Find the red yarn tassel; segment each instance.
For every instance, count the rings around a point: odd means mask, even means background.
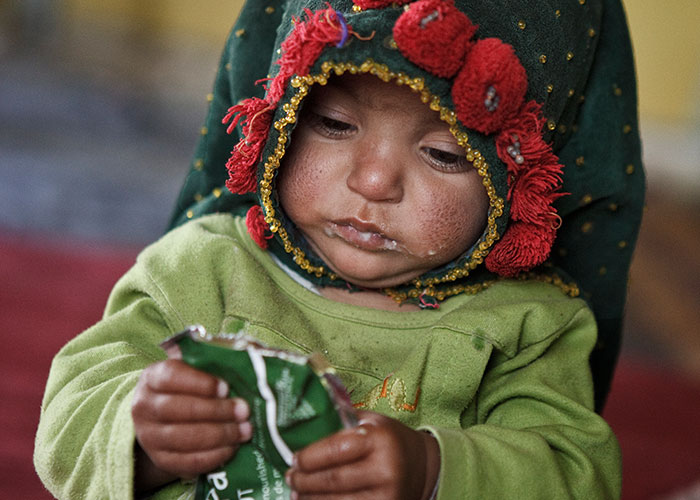
[[[507,197],[511,204],[510,216],[512,220],[521,220],[540,225],[551,224],[552,203],[564,194],[558,192],[562,183],[562,168],[550,145],[546,143],[542,137],[542,129],[546,121],[541,114],[541,106],[534,101],[529,101],[523,107],[517,118],[510,120],[496,139],[497,152],[500,159],[506,164],[509,175],[509,189]]]
[[[235,147],[226,165],[229,172],[229,178],[226,183],[227,188],[235,194],[242,194],[255,191],[256,183],[256,167],[260,160],[261,154],[269,134],[269,128],[272,120],[273,110],[268,101],[257,98],[249,98],[236,105],[231,107],[221,122],[229,125],[226,131],[230,134],[240,122],[242,126],[243,137]]]
[[[256,187],[256,174],[257,156],[255,152],[247,155],[241,152],[242,147],[240,142],[232,152],[231,156],[227,162],[226,167],[229,173],[229,177],[226,181],[226,186],[233,194],[243,194],[255,191]]]
[[[561,179],[555,167],[560,167],[557,163],[535,166],[521,174],[510,187],[508,197],[511,202],[510,216],[512,220],[520,220],[542,225],[547,224],[550,218],[549,214],[554,211],[552,204],[555,200],[564,195],[564,193],[557,192],[561,184]]]
[[[515,117],[505,123],[496,141],[499,157],[505,162],[509,169],[509,173],[514,173],[522,169],[523,165],[517,165],[507,151],[507,146],[513,143],[513,137],[517,137],[520,144],[520,153],[527,160],[528,165],[550,163],[557,163],[558,159],[553,155],[551,146],[543,140],[542,135],[546,121],[541,112],[541,105],[532,99],[524,104]]]
[[[553,204],[555,200],[567,193],[558,192],[562,185],[562,166],[550,145],[545,142],[542,135],[546,120],[541,113],[541,105],[534,101],[525,103],[517,116],[507,121],[496,139],[498,157],[507,165],[509,190],[507,197],[511,204],[509,225],[502,237],[493,247],[486,259],[486,268],[500,275],[509,277],[542,264],[549,256],[560,221]]]
[[[520,221],[512,221],[504,235],[493,247],[485,260],[487,269],[501,276],[512,277],[523,271],[527,271],[545,262],[549,256],[557,231],[550,225],[538,225]]]
[[[242,123],[244,129],[250,125],[258,115],[262,113],[271,107],[270,103],[266,100],[254,97],[244,100],[228,109],[227,113],[222,120],[223,125],[229,123],[226,133],[231,134],[238,123]]]
[[[295,27],[293,31],[281,45],[282,57],[276,62],[280,67],[280,71],[271,82],[268,89],[267,99],[271,102],[276,103],[283,97],[289,78],[294,75],[306,75],[327,45],[336,44],[343,38],[344,33],[340,22],[335,11],[331,7],[313,12],[308,9],[304,9],[307,19],[303,21],[295,19]],[[348,30],[353,30],[348,26]]]
[[[251,237],[261,249],[267,249],[268,245],[267,240],[271,239],[273,235],[269,230],[269,226],[265,221],[262,209],[259,205],[253,205],[248,211],[246,217],[246,226]]]

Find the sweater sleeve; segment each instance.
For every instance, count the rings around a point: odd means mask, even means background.
[[[593,410],[593,394],[588,359],[596,338],[595,322],[588,308],[583,308],[562,328],[542,340],[522,348],[512,358],[497,352],[492,358],[474,403],[478,423],[465,429],[425,428],[436,436],[441,449],[441,466],[438,499],[469,498],[576,498],[595,499],[619,498],[621,485],[620,450],[611,429]]]
[[[133,456],[134,432],[130,409],[132,395],[142,369],[151,363],[165,358],[158,345],[161,340],[181,327],[153,296],[158,291],[138,265],[121,279],[113,291],[103,320],[68,343],[56,356],[52,364],[43,401],[35,446],[34,461],[37,472],[48,489],[59,499],[92,499],[96,498],[133,499]]]

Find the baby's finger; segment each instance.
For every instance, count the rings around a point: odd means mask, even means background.
[[[317,471],[353,462],[367,455],[371,449],[371,442],[368,435],[368,428],[364,426],[340,431],[305,448],[296,454],[293,469],[309,472]]]
[[[147,420],[156,421],[165,423],[170,422],[182,423],[187,422],[244,422],[250,417],[250,410],[245,400],[239,398],[221,399],[205,398],[187,395],[155,393],[146,398],[142,398],[133,404],[132,414]]]
[[[215,398],[224,398],[228,396],[229,392],[228,384],[223,380],[191,367],[180,360],[171,359],[148,366],[141,375],[141,380],[151,391],[175,394],[187,394]]]
[[[361,461],[342,466],[329,468],[309,473],[291,467],[285,476],[285,480],[292,490],[303,496],[311,494],[323,494],[324,498],[333,494],[344,494],[372,489],[380,484],[380,478],[365,466]]]
[[[327,492],[316,494],[312,494],[308,493],[304,494],[293,492],[291,496],[291,500],[375,500],[380,497],[375,489],[370,489],[366,490],[338,493],[327,493]]]
[[[360,425],[382,425],[386,423],[391,422],[392,419],[386,416],[372,411],[361,410],[357,412],[357,416],[360,423]]]
[[[232,457],[237,448],[234,446],[225,446],[214,449],[199,451],[191,453],[186,453],[167,451],[158,453],[156,457],[152,457],[153,461],[157,467],[163,470],[185,479],[192,479],[200,474],[208,472],[222,465]]]
[[[219,448],[225,446],[233,446],[249,440],[252,435],[252,426],[248,421],[241,424],[232,423],[224,424],[209,424],[209,423],[153,425],[143,433],[140,439],[141,444],[144,449],[156,449],[162,451],[189,453]]]

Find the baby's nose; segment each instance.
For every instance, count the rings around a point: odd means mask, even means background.
[[[393,152],[391,147],[383,147],[379,144],[375,143],[369,145],[353,157],[353,164],[346,181],[350,190],[359,194],[369,201],[397,203],[403,198],[403,169],[397,152]]]

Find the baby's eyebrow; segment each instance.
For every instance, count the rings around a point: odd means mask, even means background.
[[[337,92],[344,95],[341,97],[347,97],[357,102],[355,103],[366,105],[373,105],[367,95],[362,95],[352,83],[346,80],[338,80],[326,86],[323,90],[327,93]]]
[[[341,78],[336,80],[331,84],[326,87],[329,91],[337,91],[343,94],[343,96],[351,99],[357,104],[381,111],[396,111],[395,106],[382,106],[374,99],[371,93],[367,93],[360,91],[361,87],[354,85],[354,79]],[[382,82],[383,85],[393,85],[390,83]],[[365,75],[366,78],[372,78],[374,77],[369,77]]]
[[[311,97],[320,100],[316,102],[322,105],[324,100],[336,98],[348,101],[347,105],[351,106],[355,105],[359,107],[367,107],[388,115],[393,115],[392,119],[403,120],[402,115],[406,117],[406,123],[411,123],[410,119],[413,115],[409,108],[398,105],[394,102],[390,104],[384,103],[382,99],[369,92],[363,92],[362,87],[354,84],[357,80],[352,79],[340,78],[330,82],[327,86],[320,88],[321,92],[314,95],[313,91]],[[433,128],[437,126],[447,126],[440,118],[439,112],[430,112],[431,119],[427,121],[423,120],[423,125],[429,128]],[[384,85],[391,89],[399,89],[402,87],[390,82],[380,82]],[[413,98],[419,103],[419,96],[416,94],[406,94]],[[367,78],[375,78],[370,76]]]

